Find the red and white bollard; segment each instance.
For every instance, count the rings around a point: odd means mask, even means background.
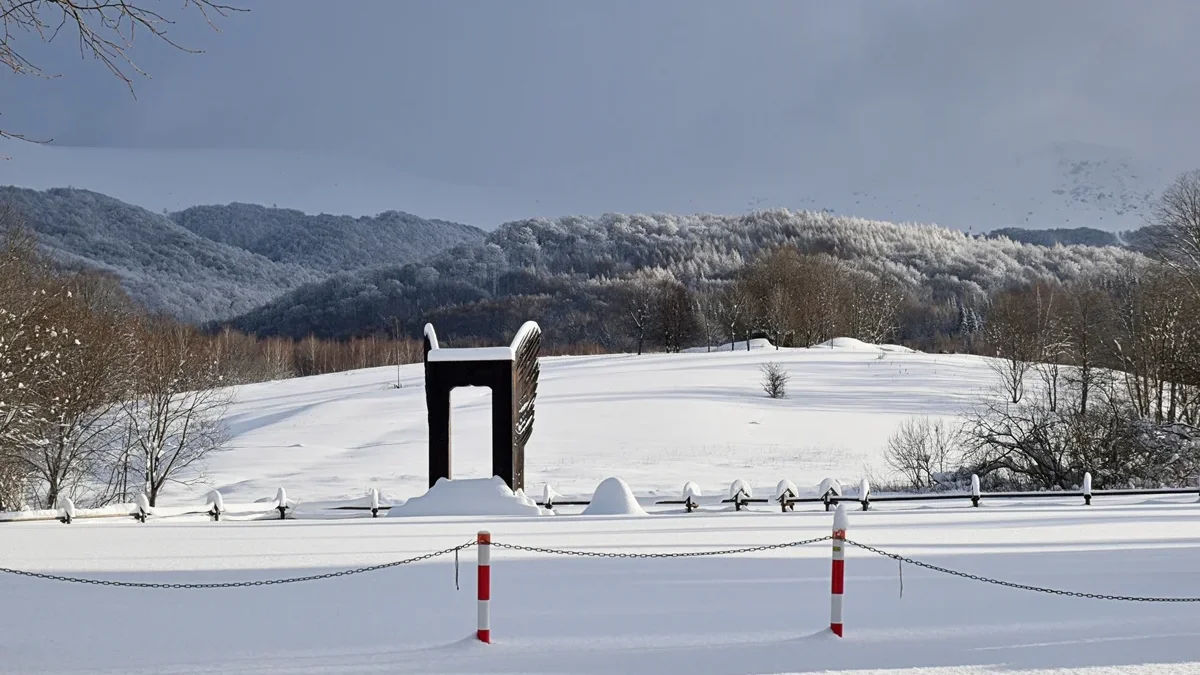
[[[479,641],[490,644],[490,588],[491,584],[490,569],[490,556],[491,534],[486,531],[480,531],[477,536],[478,572],[477,586],[478,592],[478,624],[477,637]]]
[[[848,518],[844,502],[839,504],[835,512],[832,537],[832,558],[831,631],[838,637],[843,637],[843,604],[844,582],[845,548],[846,531],[848,527]]]

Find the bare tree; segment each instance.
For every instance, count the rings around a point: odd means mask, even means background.
[[[889,439],[885,461],[892,470],[902,475],[911,487],[920,490],[931,489],[943,485],[946,476],[958,468],[962,455],[963,438],[960,427],[940,419],[932,419],[928,417],[906,419]]]
[[[746,332],[751,300],[742,284],[738,283],[733,283],[726,286],[719,295],[718,318],[723,330],[727,332],[730,345],[730,351],[735,351],[738,335]],[[749,349],[749,340],[747,339],[747,352]]]
[[[1194,170],[1180,175],[1164,192],[1153,206],[1148,230],[1150,234],[1151,253],[1176,270],[1184,273],[1182,278],[1189,282],[1193,291],[1200,294],[1200,285],[1196,284],[1200,272],[1200,170]]]
[[[186,484],[200,478],[199,468],[209,454],[223,446],[226,440],[222,417],[231,400],[230,390],[225,388],[212,359],[210,342],[190,328],[164,321],[153,321],[141,326],[137,335],[136,383],[133,393],[122,405],[133,452],[134,464],[142,478],[150,505],[154,506],[165,485],[172,482]]]
[[[721,309],[721,300],[719,292],[711,288],[707,288],[695,294],[694,309],[698,330],[704,341],[707,351],[711,352],[713,346],[721,337],[723,330],[720,319]]]
[[[1078,414],[1087,414],[1093,389],[1106,379],[1106,372],[1101,366],[1105,363],[1112,334],[1112,315],[1113,309],[1110,297],[1103,289],[1098,287],[1096,280],[1081,280],[1067,288],[1061,310],[1062,329],[1067,358],[1073,367],[1067,374],[1068,384],[1078,389]]]
[[[636,343],[636,352],[639,356],[643,353],[647,336],[655,324],[658,305],[658,286],[652,279],[645,277],[637,277],[625,283],[621,292],[621,302],[624,320]]]
[[[655,293],[656,305],[654,313],[662,344],[668,352],[678,353],[693,339],[698,330],[692,293],[680,282],[671,280],[661,282]]]
[[[168,32],[174,20],[152,8],[149,0],[0,0],[0,22],[4,26],[0,36],[0,65],[7,66],[13,74],[40,77],[52,77],[20,50],[18,46],[21,36],[33,36],[49,44],[62,33],[74,33],[81,56],[94,58],[133,91],[133,76],[146,74],[132,59],[131,52],[136,34],[147,34],[182,51],[197,52],[178,43]],[[212,0],[182,0],[182,10],[195,10],[210,26],[215,17],[243,10]],[[27,140],[24,135],[0,130],[0,137]]]
[[[770,362],[759,367],[762,374],[761,385],[765,393],[772,399],[780,399],[787,397],[787,385],[791,377],[784,368],[778,363]]]
[[[989,366],[996,372],[1004,386],[1005,392],[1009,400],[1014,403],[1019,403],[1024,394],[1025,378],[1032,365],[1032,361],[1035,351],[1028,334],[1024,329],[1025,319],[1022,303],[1012,294],[1002,294],[992,302],[985,329],[985,336],[994,351],[996,359],[989,361]]]

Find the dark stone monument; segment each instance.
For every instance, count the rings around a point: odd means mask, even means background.
[[[533,321],[523,323],[509,347],[440,349],[434,328],[428,323],[424,329],[424,352],[425,384],[429,431],[429,486],[433,486],[440,477],[451,478],[451,439],[450,392],[458,386],[488,386],[492,391],[492,474],[501,477],[512,490],[524,489],[524,448],[532,432],[539,371],[538,355],[541,339],[540,327]]]

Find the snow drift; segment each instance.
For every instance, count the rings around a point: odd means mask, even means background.
[[[610,477],[601,482],[594,492],[590,503],[583,512],[583,515],[647,515],[635,499],[628,485],[622,479],[615,477]]]
[[[422,496],[410,499],[403,504],[391,507],[388,517],[439,516],[527,516],[552,515],[551,511],[542,508],[522,493],[514,493],[500,477],[482,479],[466,479],[450,480],[442,478]]]
[[[886,344],[875,344],[864,342],[855,338],[839,337],[812,346],[812,348],[840,349],[850,351],[861,351],[899,353],[918,353],[917,351],[900,345]]]

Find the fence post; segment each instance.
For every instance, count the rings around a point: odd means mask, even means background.
[[[135,499],[135,510],[133,514],[134,519],[141,523],[145,523],[150,510],[148,498],[145,494],[139,493]]]
[[[860,483],[859,492],[859,498],[863,512],[869,510],[870,502],[870,486],[867,478],[863,478]]]
[[[981,497],[980,482],[977,475],[973,474],[971,478],[971,499],[973,507],[978,507]]]
[[[848,519],[845,504],[838,504],[834,517],[832,540],[831,626],[832,633],[839,637],[843,637],[843,609],[845,542],[848,525]]]
[[[490,588],[491,584],[490,569],[490,554],[491,534],[486,531],[480,531],[477,536],[478,574],[477,586],[478,594],[478,620],[477,639],[483,643],[490,644]]]
[[[1090,472],[1085,472],[1083,479],[1083,486],[1082,490],[1085,501],[1085,505],[1090,505],[1092,500],[1092,477]]]
[[[59,500],[57,508],[57,516],[59,521],[65,524],[71,524],[76,516],[76,509],[72,499],[65,497]]]
[[[277,505],[275,510],[278,510],[279,514],[281,520],[285,519],[285,515],[288,508],[288,501],[285,489],[283,487],[279,487],[277,491],[276,500]]]
[[[371,488],[369,495],[370,501],[370,510],[373,518],[377,518],[380,508],[380,501],[379,490],[376,488]]]

